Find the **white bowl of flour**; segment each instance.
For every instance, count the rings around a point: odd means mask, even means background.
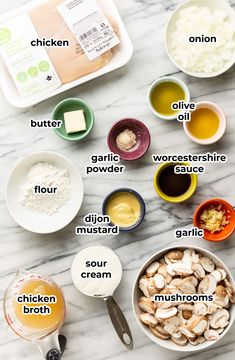
[[[9,212],[14,219],[19,225],[27,230],[35,233],[46,234],[55,232],[62,229],[72,221],[79,211],[83,200],[83,184],[81,175],[74,165],[66,158],[56,153],[50,152],[39,152],[31,155],[19,161],[13,169],[8,179],[6,201]]]

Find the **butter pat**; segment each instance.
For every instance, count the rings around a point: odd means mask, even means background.
[[[67,133],[68,134],[84,131],[86,130],[86,123],[83,110],[79,110],[77,111],[68,112],[64,113],[65,128]]]

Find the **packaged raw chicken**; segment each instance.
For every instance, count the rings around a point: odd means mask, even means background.
[[[104,74],[124,65],[130,60],[133,51],[131,42],[116,8],[112,0],[35,0],[9,13],[0,23],[0,78],[1,87],[10,103],[18,107],[24,107],[32,105],[52,96]]]
[[[46,49],[52,62],[53,63],[58,75],[63,83],[67,83],[93,72],[105,66],[112,59],[116,46],[113,47],[102,54],[93,60],[89,60],[87,55],[81,47],[79,42],[72,31],[68,26],[58,10],[58,6],[65,2],[62,0],[50,0],[37,7],[29,13],[32,22],[40,38],[68,40],[71,46],[62,48],[60,47],[54,47]],[[95,36],[100,37],[101,33],[98,27],[102,28],[100,24],[95,24],[91,21],[83,35],[86,36],[87,33],[93,29],[97,29],[96,33],[91,34],[91,38]],[[118,26],[114,19],[105,14],[106,17],[115,33],[118,34]],[[75,1],[69,1],[69,3],[74,2]],[[78,12],[79,10],[79,3],[78,5]]]

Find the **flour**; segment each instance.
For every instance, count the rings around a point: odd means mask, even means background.
[[[71,195],[71,191],[69,171],[65,169],[58,168],[53,165],[49,163],[40,162],[33,165],[29,170],[25,184],[21,186],[20,190],[19,199],[21,204],[28,209],[36,212],[51,215],[55,214],[69,199]],[[42,187],[46,188],[52,193],[35,193],[36,186],[37,188]],[[52,189],[57,189],[53,194]]]

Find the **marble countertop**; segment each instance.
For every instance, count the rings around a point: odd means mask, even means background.
[[[235,237],[221,244],[213,244],[200,239],[175,240],[173,230],[179,227],[191,227],[193,212],[196,206],[205,199],[213,197],[222,197],[235,205],[235,144],[234,140],[235,132],[235,73],[234,68],[221,77],[208,80],[189,77],[178,71],[168,58],[164,48],[164,29],[169,13],[180,0],[115,0],[134,45],[134,55],[129,64],[123,68],[51,99],[31,108],[23,110],[16,109],[9,105],[2,94],[0,94],[0,158],[1,162],[0,183],[0,296],[2,301],[4,290],[13,278],[18,266],[51,276],[63,289],[67,304],[67,314],[63,332],[68,337],[68,345],[63,360],[87,359],[98,360],[135,360],[163,358],[167,360],[175,359],[219,359],[232,360],[235,355],[235,337],[234,326],[222,340],[209,350],[192,354],[167,351],[152,343],[140,330],[133,314],[131,302],[132,285],[138,270],[149,256],[158,250],[170,245],[179,245],[183,243],[200,246],[210,250],[221,258],[235,275],[234,257],[235,253]],[[151,157],[152,153],[199,153],[205,149],[191,142],[184,133],[179,123],[173,122],[168,123],[154,117],[148,108],[146,96],[149,85],[160,76],[173,74],[186,81],[189,86],[194,101],[207,100],[216,102],[225,110],[228,120],[228,129],[222,141],[206,149],[228,154],[228,163],[224,165],[211,164],[206,167],[206,174],[199,177],[199,184],[196,195],[184,205],[173,205],[165,203],[156,196],[152,179],[157,165],[152,163]],[[58,233],[46,236],[35,235],[24,230],[16,224],[9,214],[5,202],[5,187],[8,175],[14,164],[22,157],[41,150],[49,150],[57,152],[69,158],[77,166],[83,177],[85,189],[84,203],[79,214],[71,224]],[[133,352],[127,352],[118,339],[110,322],[105,305],[102,301],[87,298],[78,293],[71,281],[70,268],[75,254],[82,248],[94,243],[108,246],[115,250],[121,259],[124,271],[122,282],[115,295],[129,322],[134,338],[135,346]],[[149,128],[152,138],[152,144],[147,156],[139,161],[126,165],[125,175],[85,176],[85,168],[92,153],[107,153],[106,137],[109,129],[114,122],[125,117],[132,117],[142,120]],[[82,224],[82,217],[89,212],[100,212],[103,199],[110,191],[126,185],[140,192],[147,204],[147,213],[145,221],[136,232],[117,236],[84,237],[75,235],[75,226]],[[67,97],[80,97],[89,103],[94,109],[96,122],[93,132],[87,141],[77,144],[72,144],[57,137],[53,131],[42,129],[33,130],[28,127],[29,118],[41,119],[49,118],[55,104]],[[28,342],[16,337],[1,321],[0,326],[0,358],[10,360],[40,360],[41,356],[35,347]],[[12,0],[8,2],[1,2],[0,9],[2,13],[25,2],[25,0]],[[235,0],[231,2],[235,8]]]

